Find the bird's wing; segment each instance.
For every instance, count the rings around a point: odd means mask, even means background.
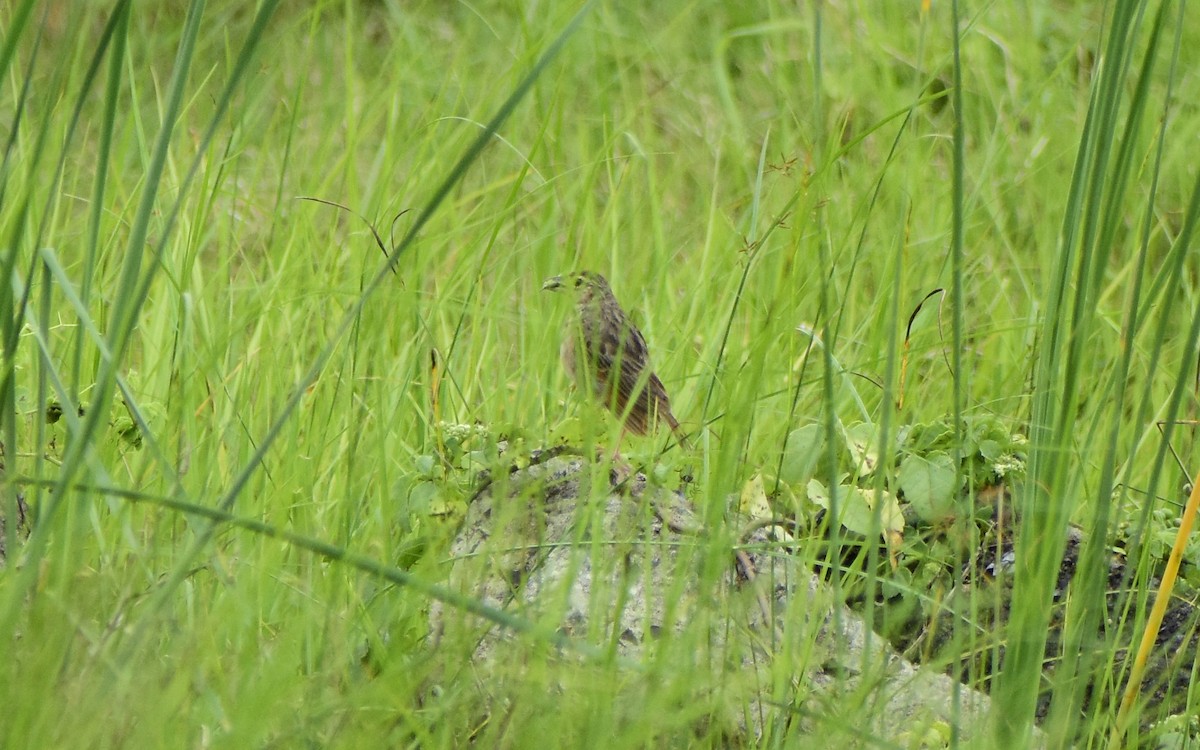
[[[643,336],[636,327],[626,324],[611,330],[600,331],[593,354],[601,396],[622,415],[626,415],[626,428],[637,434],[645,434],[666,400],[665,391],[661,382],[650,369],[648,348]]]

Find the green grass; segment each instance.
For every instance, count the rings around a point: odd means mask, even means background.
[[[756,474],[776,477],[788,434],[802,427],[871,422],[881,455],[893,455],[901,425],[993,416],[1030,435],[1026,543],[1032,565],[1019,573],[1013,657],[997,691],[997,746],[1025,742],[1061,528],[1074,520],[1103,541],[1123,521],[1130,552],[1153,564],[1156,508],[1178,509],[1185,481],[1154,421],[1195,417],[1196,260],[1186,233],[1196,218],[1194,139],[1200,124],[1200,24],[1173,4],[1096,9],[1071,3],[961,3],[956,67],[951,4],[899,3],[656,3],[646,10],[596,3],[571,27],[578,6],[334,1],[251,11],[242,3],[116,3],[117,10],[28,1],[1,10],[0,189],[0,413],[7,516],[20,488],[38,519],[31,539],[0,575],[3,746],[460,745],[475,727],[478,687],[458,671],[470,644],[424,645],[425,610],[470,483],[469,471],[441,472],[428,458],[446,450],[484,461],[502,436],[517,456],[571,434],[583,409],[558,365],[559,330],[570,306],[539,291],[544,277],[582,267],[604,272],[648,338],[678,415],[696,441],[694,500],[711,523],[726,523],[729,503]],[[530,671],[511,687],[512,715],[488,740],[518,748],[550,734],[570,745],[683,745],[697,718],[683,710],[700,668],[635,677],[598,662],[566,692],[537,634],[528,636]],[[1047,728],[1058,736],[1107,737],[1109,715],[1074,719],[1078,693],[1065,689]],[[337,201],[370,219],[395,252],[393,276],[362,220],[301,196]],[[1167,433],[1187,472],[1195,473],[1194,427],[1183,422]],[[1120,667],[1089,655],[1063,668],[1120,682]],[[902,395],[898,376],[908,315],[938,287],[913,324]],[[480,434],[447,450],[444,423],[481,426]],[[832,448],[810,470],[827,481],[846,461]],[[1081,640],[1099,612],[1082,605],[1067,629]],[[1097,601],[1103,575],[1081,578],[1079,601]],[[1148,607],[1143,596],[1122,624],[1136,632]],[[651,460],[663,440],[631,445],[632,457]],[[47,401],[63,403],[64,419],[47,424]],[[523,92],[503,123],[492,119]]]

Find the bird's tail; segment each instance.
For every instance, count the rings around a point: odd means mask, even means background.
[[[692,447],[687,435],[683,430],[679,422],[668,409],[664,415],[666,421],[681,448],[690,451]]]

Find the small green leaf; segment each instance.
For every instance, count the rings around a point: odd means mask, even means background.
[[[761,474],[755,474],[743,487],[740,496],[738,511],[754,519],[770,518],[774,515],[769,504]]]
[[[956,474],[953,459],[944,453],[934,453],[927,457],[915,455],[905,456],[899,467],[898,482],[906,500],[921,519],[927,522],[936,522],[955,513],[954,501],[956,492]]]
[[[430,515],[433,511],[438,492],[437,484],[428,481],[424,481],[415,485],[411,490],[408,498],[409,512],[414,515]]]
[[[437,464],[435,456],[428,454],[424,454],[416,456],[415,463],[415,468],[418,474],[429,479],[435,476],[435,468]]]
[[[839,513],[842,526],[846,529],[863,537],[871,536],[873,515],[871,506],[870,493],[859,488],[849,488],[841,487],[839,493],[839,497],[842,501],[839,505]]]
[[[826,510],[829,509],[830,494],[824,483],[814,477],[807,483],[806,490],[807,499],[816,505]]]
[[[898,436],[898,445],[907,452],[925,454],[937,449],[942,449],[949,447],[955,435],[948,425],[939,421],[929,425],[923,424],[914,424],[900,430]]]
[[[903,511],[897,497],[893,493],[883,490],[880,494],[881,503],[880,516],[881,532],[885,535],[902,533],[905,527]],[[869,496],[872,509],[874,509],[875,495],[874,490],[864,490]]]
[[[875,470],[879,463],[878,451],[879,441],[875,425],[871,423],[859,423],[849,427],[845,431],[846,442],[852,458],[852,466],[855,475],[860,477],[872,474]]]
[[[487,451],[483,450],[475,450],[464,453],[459,462],[461,468],[469,470],[487,468],[490,466],[490,458]]]
[[[880,493],[881,504],[878,522],[875,517],[876,494],[875,490],[855,487],[847,489],[845,507],[841,512],[843,527],[867,538],[877,533],[886,540],[900,534],[904,528],[904,522],[902,510],[895,496],[885,491]]]
[[[878,525],[874,517],[875,491],[846,485],[837,485],[836,490],[837,506],[837,516],[842,527],[863,537],[868,537],[875,533],[879,533],[886,539],[902,532],[904,525],[902,510],[894,495],[887,492],[882,493],[883,504]],[[829,512],[831,495],[823,483],[815,478],[808,483],[807,494],[810,501]]]
[[[811,477],[817,464],[824,452],[824,430],[822,425],[814,423],[793,430],[788,436],[781,466],[780,479],[786,483],[796,485]]]

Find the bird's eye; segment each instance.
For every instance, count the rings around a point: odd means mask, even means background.
[[[580,276],[576,278],[574,283],[575,287],[580,287],[583,283],[583,278],[584,277]]]

